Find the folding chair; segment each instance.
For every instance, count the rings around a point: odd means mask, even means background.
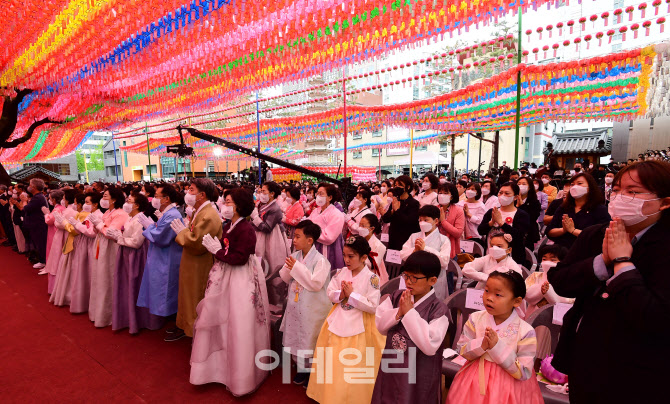
[[[530,276],[530,272],[525,266],[521,265],[520,266],[520,267],[522,271],[522,275],[524,279],[528,278]]]
[[[548,329],[548,333],[544,333],[544,336],[549,336],[550,340],[550,353],[553,354],[556,348],[560,335],[561,326],[553,323],[553,315],[554,305],[546,305],[535,311],[525,321],[535,328],[537,334],[540,327]],[[545,403],[550,404],[569,404],[569,396],[548,390],[545,383],[539,383],[541,392],[543,396]],[[547,355],[542,355],[542,357],[538,356],[536,363],[536,371],[539,367],[539,362]],[[538,337],[538,346],[545,345],[540,340]]]
[[[485,255],[484,248],[481,244],[475,241],[474,243],[473,250],[473,256],[478,257],[482,257]]]
[[[450,325],[448,332],[451,338],[452,344],[451,348],[457,351],[457,343],[462,333],[463,328],[469,317],[477,309],[470,309],[465,307],[467,289],[460,289],[446,299],[445,304],[447,305]],[[450,384],[461,366],[447,359],[443,359],[442,368],[442,372],[445,376],[445,381]]]
[[[402,265],[400,264],[392,263],[385,261],[385,263],[389,279],[391,279],[395,278],[399,276],[402,270]]]
[[[391,279],[382,286],[380,291],[382,296],[391,294],[397,290],[398,290],[400,283],[400,278],[399,276],[392,279]]]
[[[530,272],[532,272],[536,270],[537,266],[537,259],[535,255],[530,249],[526,247],[525,249],[526,255],[526,260],[531,263]]]
[[[463,277],[461,268],[455,260],[451,259],[449,262],[446,272],[447,272],[447,276],[451,273],[455,279],[454,283],[453,290],[449,290],[449,294],[452,294],[453,292],[461,289],[463,285]]]

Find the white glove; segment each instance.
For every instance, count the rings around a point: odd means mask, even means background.
[[[159,211],[161,210],[156,210],[154,213],[155,216],[159,219],[163,216],[163,212]]]
[[[174,219],[171,223],[170,225],[173,230],[176,234],[178,234],[182,231],[186,229],[186,227],[182,221],[181,219]]]
[[[257,207],[256,209],[255,207],[250,216],[251,218],[251,219],[255,221],[258,217],[259,219],[259,213]]]
[[[49,209],[47,208],[49,207],[44,207],[44,205],[41,209],[42,212],[44,212],[42,213],[46,215],[50,213]]]
[[[92,214],[88,216],[89,221],[95,226],[96,226],[101,222],[101,218],[94,214]]]
[[[55,225],[58,227],[62,227],[63,223],[65,219],[63,215],[60,213],[56,211],[54,211],[54,213]]]
[[[107,238],[115,240],[118,240],[121,236],[122,234],[120,230],[112,228],[108,228],[110,229],[107,229],[106,234]]]
[[[138,222],[143,226],[144,229],[150,228],[149,227],[154,224],[153,220],[149,218],[143,213],[138,213],[137,217]]]
[[[67,221],[73,226],[74,226],[79,223],[80,223],[76,218],[72,217],[71,218],[67,218]]]
[[[205,234],[202,241],[202,244],[211,254],[216,255],[217,252],[222,249],[221,243],[220,243],[218,239],[213,238],[210,234]]]

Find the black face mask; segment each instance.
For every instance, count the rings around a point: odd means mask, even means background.
[[[581,171],[581,168],[575,168],[574,171],[578,173],[579,172]]]

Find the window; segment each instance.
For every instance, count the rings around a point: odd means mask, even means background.
[[[362,158],[362,151],[355,151],[351,154],[353,154],[353,159],[358,159]]]
[[[441,142],[439,151],[442,152],[447,152],[448,150],[448,144],[445,142]]]
[[[372,133],[372,137],[382,137],[382,131],[380,130],[376,130],[378,131],[373,131]]]
[[[115,156],[115,154],[113,150],[111,151],[104,151],[104,157],[105,159],[110,158],[114,158]]]
[[[413,100],[418,100],[420,98],[419,95],[419,88],[416,82],[413,88]]]
[[[381,154],[381,149],[375,148],[373,149],[372,150],[372,157],[379,157]]]
[[[128,167],[128,162],[127,153],[128,152],[124,151],[124,166],[127,167]],[[125,146],[125,142],[124,140],[124,144]]]
[[[613,5],[613,9],[622,8],[624,7],[624,0],[614,0]]]
[[[618,44],[616,44],[612,45],[612,52],[617,52],[621,50],[622,48],[622,44],[620,43]]]
[[[426,151],[427,149],[427,145],[420,145],[422,146],[417,146],[415,147],[415,151]]]
[[[622,34],[620,33],[613,35],[612,38],[613,41],[621,41],[622,39]]]
[[[360,132],[356,133],[352,135],[352,139],[355,140],[362,139],[362,134],[363,133]]]
[[[147,173],[156,174],[157,174],[157,165],[153,164],[151,166],[147,165],[146,168]]]

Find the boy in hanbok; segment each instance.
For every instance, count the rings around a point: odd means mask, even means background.
[[[424,404],[440,402],[442,353],[444,348],[444,340],[449,324],[446,305],[435,296],[434,286],[442,269],[439,258],[433,254],[426,251],[418,251],[411,254],[403,266],[403,275],[408,289],[395,291],[376,308],[376,326],[380,333],[387,336],[383,359],[389,362],[382,365],[377,376],[372,400],[374,404],[388,403],[407,404],[420,403]]]
[[[494,271],[488,276],[483,295],[485,310],[472,313],[463,328],[463,332],[457,344],[460,355],[468,361],[456,375],[450,389],[447,400],[448,404],[476,403],[515,404],[533,404],[544,403],[534,371],[534,362],[536,354],[536,336],[534,328],[519,317],[515,309],[520,306],[526,293],[523,277],[515,271],[502,272]]]
[[[450,259],[451,251],[451,246],[449,238],[441,234],[437,228],[439,224],[440,214],[440,209],[432,205],[427,205],[420,208],[418,212],[420,232],[414,233],[409,238],[404,244],[400,254],[403,261],[407,260],[411,254],[417,251],[427,251],[436,255],[440,261],[442,269],[439,274],[437,282],[434,288],[436,296],[439,300],[444,300],[448,294],[446,271]],[[399,290],[405,288],[404,279],[401,279]]]
[[[511,256],[512,248],[512,235],[501,231],[490,233],[488,254],[483,257],[476,258],[474,261],[466,263],[462,271],[464,277],[477,281],[476,289],[483,289],[490,273],[495,271],[506,272],[510,270],[522,274],[520,266],[515,262]]]
[[[314,244],[321,234],[321,229],[311,221],[306,220],[297,224],[294,234],[293,241],[295,252],[287,259],[279,274],[282,280],[287,283],[289,288],[286,308],[280,329],[283,334],[283,348],[292,355],[298,366],[298,372],[293,381],[295,384],[307,386],[310,372],[308,362],[312,358],[319,332],[332,306],[326,290],[330,276],[330,264],[326,258],[316,250]]]
[[[378,276],[370,271],[366,265],[371,250],[367,241],[361,236],[347,238],[343,251],[346,267],[339,269],[337,273],[331,280],[327,288],[328,296],[334,305],[322,327],[317,341],[313,364],[313,373],[310,377],[306,395],[320,403],[347,404],[370,403],[383,348],[386,340],[377,330],[374,315],[380,299],[380,281]]]

